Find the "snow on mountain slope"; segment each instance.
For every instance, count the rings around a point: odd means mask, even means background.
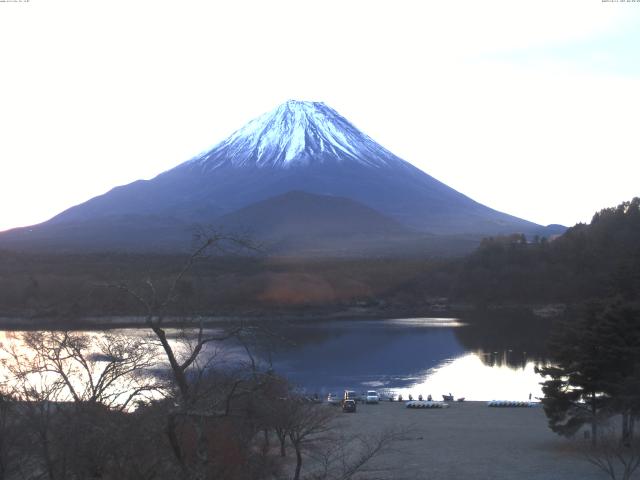
[[[391,153],[359,130],[334,110],[323,103],[290,100],[248,123],[210,150],[147,181],[139,181],[115,188],[109,192],[65,211],[52,219],[53,223],[85,221],[104,215],[147,215],[171,217],[194,223],[209,223],[218,217],[249,205],[293,190],[322,195],[333,195],[352,199],[378,211],[413,229],[431,233],[484,233],[488,234],[530,231],[540,226],[486,207],[465,196]]]
[[[119,187],[66,210],[44,224],[0,235],[0,243],[26,246],[30,244],[67,246],[85,244],[103,248],[146,248],[153,244],[168,250],[179,245],[190,225],[215,225],[218,219],[253,219],[250,223],[261,224],[263,232],[287,225],[287,236],[305,236],[310,226],[327,225],[327,231],[353,231],[320,219],[333,218],[356,230],[368,231],[377,245],[390,245],[388,228],[380,228],[383,223],[378,216],[351,207],[350,219],[330,198],[339,196],[345,209],[352,201],[376,212],[411,231],[434,235],[482,236],[515,233],[540,234],[540,226],[485,206],[446,185],[385,149],[328,106],[319,102],[289,101],[245,125],[212,149],[149,180],[140,180]],[[393,250],[406,248],[407,243],[396,241],[399,234],[413,242],[413,233],[394,233]],[[286,198],[286,208],[270,208],[278,198]],[[320,218],[298,221],[306,215]],[[307,194],[321,196],[310,202]],[[356,220],[355,210],[361,212],[362,219]],[[301,192],[293,196],[285,194],[293,191]]]
[[[225,166],[243,167],[250,166],[287,168],[297,165],[307,165],[312,162],[343,162],[350,161],[372,167],[399,165],[406,163],[365,135],[334,110],[321,102],[313,102],[289,100],[273,110],[251,121],[211,150],[193,159],[189,164],[202,166],[204,170],[210,170]]]

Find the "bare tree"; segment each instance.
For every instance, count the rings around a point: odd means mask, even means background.
[[[146,394],[163,390],[164,386],[148,373],[157,363],[157,351],[142,338],[106,332],[93,339],[89,334],[76,332],[34,331],[14,335],[14,341],[7,351],[10,360],[6,365],[24,391],[33,379],[40,377],[39,381],[48,382],[58,387],[55,400],[92,403],[97,403],[107,407],[123,411]]]
[[[281,455],[286,454],[283,435],[287,436],[295,452],[296,458],[295,469],[292,475],[293,480],[304,478],[315,480],[349,480],[364,472],[369,466],[374,458],[381,456],[388,451],[393,443],[409,432],[405,430],[386,430],[369,436],[357,435],[348,436],[342,435],[336,422],[338,414],[336,410],[320,404],[306,402],[299,396],[291,395],[290,397],[274,400],[276,417],[272,419],[273,428],[280,441]],[[302,471],[305,457],[307,460],[309,473],[303,477]],[[373,470],[369,469],[367,473],[369,479]]]
[[[161,291],[150,277],[145,280],[143,288],[137,289],[126,283],[110,284],[109,287],[119,289],[134,299],[143,308],[145,325],[150,328],[160,344],[169,364],[175,384],[179,392],[182,401],[186,406],[193,402],[194,398],[188,378],[187,371],[192,367],[207,344],[226,340],[235,336],[241,331],[243,327],[236,327],[227,332],[211,331],[205,331],[202,318],[193,312],[189,312],[189,318],[183,317],[183,323],[190,324],[196,323],[195,334],[191,337],[189,354],[181,358],[176,350],[169,340],[165,327],[169,313],[181,297],[180,286],[185,277],[201,259],[207,258],[211,250],[223,250],[229,244],[244,248],[256,249],[249,241],[241,238],[222,234],[212,234],[200,239],[200,244],[187,259],[170,283],[166,291]]]
[[[301,474],[303,459],[303,451],[308,450],[325,438],[324,436],[332,430],[332,424],[335,417],[336,413],[333,409],[328,409],[324,406],[316,404],[303,402],[293,400],[289,404],[290,413],[286,429],[289,438],[296,455],[296,465],[293,480],[299,480]]]
[[[19,339],[19,335],[14,335],[7,344],[1,345],[4,353],[3,364],[8,375],[7,384],[13,396],[19,403],[19,407],[15,412],[20,418],[21,427],[28,437],[33,447],[28,455],[23,455],[23,465],[31,472],[42,472],[42,477],[51,480],[63,479],[66,475],[66,449],[57,447],[55,442],[56,420],[56,406],[69,401],[68,393],[65,388],[64,380],[58,376],[48,374],[43,370],[36,368],[41,362],[34,363],[35,353],[24,348]]]
[[[601,434],[597,445],[592,444],[585,447],[583,452],[586,460],[603,472],[612,480],[630,480],[635,472],[640,466],[640,440],[634,439],[627,439],[621,440],[620,435],[616,433],[614,428],[611,427]]]
[[[268,415],[270,425],[278,438],[280,455],[282,457],[286,457],[286,446],[288,434],[290,427],[290,416],[291,412],[286,398],[274,398],[266,405],[269,410]]]
[[[202,382],[216,355],[203,355],[207,346],[237,337],[244,329],[243,324],[226,330],[205,330],[203,318],[191,311],[181,318],[184,326],[196,325],[196,328],[181,328],[180,342],[172,342],[167,333],[168,318],[181,298],[181,283],[198,262],[207,257],[212,250],[225,250],[229,247],[256,250],[251,242],[236,236],[215,233],[200,237],[198,246],[188,258],[165,290],[158,287],[150,277],[146,279],[142,288],[134,288],[129,284],[123,283],[108,285],[122,291],[135,300],[143,310],[145,324],[153,333],[168,363],[176,392],[176,408],[168,414],[166,431],[175,456],[189,478],[198,479],[206,478],[210,458],[207,431],[212,419],[228,415],[231,398],[239,392],[242,379],[236,382],[221,395],[210,381],[215,377],[208,377],[206,382]],[[179,432],[186,424],[195,435],[195,457],[191,464],[187,464],[184,448]],[[227,407],[220,409],[221,403]],[[206,392],[202,385],[207,385]]]
[[[164,387],[149,371],[157,362],[157,353],[144,339],[112,333],[106,333],[93,336],[85,333],[38,331],[13,334],[3,347],[3,365],[9,376],[7,383],[18,404],[13,410],[14,418],[30,439],[30,447],[22,450],[22,465],[31,471],[30,478],[40,471],[51,480],[64,479],[74,475],[84,475],[88,472],[101,472],[118,449],[113,429],[123,420],[122,412],[130,409],[134,403],[146,400],[149,394],[162,391]]]
[[[390,429],[371,436],[356,435],[348,437],[340,436],[327,443],[321,448],[314,452],[314,458],[316,462],[317,468],[308,478],[315,480],[351,480],[359,474],[367,473],[367,478],[373,478],[373,471],[380,471],[384,469],[374,469],[368,468],[373,459],[381,456],[388,452],[394,443],[405,436],[409,432],[405,430],[398,430]]]

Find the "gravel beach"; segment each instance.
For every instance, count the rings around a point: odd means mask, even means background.
[[[491,408],[484,402],[451,403],[448,409],[408,409],[400,402],[383,402],[376,405],[359,405],[356,414],[341,414],[338,422],[345,434],[372,435],[391,428],[408,431],[387,453],[375,459],[373,466],[384,468],[384,472],[371,472],[371,478],[400,479],[450,480],[461,479],[580,480],[603,479],[607,477],[588,462],[579,451],[584,440],[567,440],[555,434],[548,428],[543,409],[539,406],[528,408]]]

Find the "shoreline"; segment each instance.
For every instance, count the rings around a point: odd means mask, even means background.
[[[550,319],[561,316],[565,311],[565,306],[559,309],[548,305],[497,305],[479,308],[464,303],[446,308],[389,308],[385,309],[361,307],[351,307],[344,309],[316,309],[280,311],[263,311],[256,313],[234,313],[215,315],[181,317],[174,315],[166,316],[162,323],[168,328],[179,328],[187,325],[191,328],[198,327],[202,321],[204,328],[230,324],[244,323],[251,324],[270,322],[293,322],[298,323],[332,321],[355,321],[412,318],[457,318],[464,316],[487,315],[487,314],[528,316],[541,319]],[[60,320],[59,315],[42,315],[20,316],[0,315],[0,330],[12,331],[27,330],[101,330],[146,328],[145,316],[127,315],[108,315],[102,316],[90,315],[70,320]]]
[[[259,323],[288,322],[302,323],[311,322],[382,320],[401,318],[454,318],[458,316],[451,312],[438,312],[440,316],[435,316],[433,312],[342,312],[331,313],[280,313],[253,315],[219,315],[182,318],[175,316],[166,316],[161,323],[168,328],[178,328],[186,326],[190,328],[197,328],[201,323],[205,327],[215,327],[225,324],[236,324],[240,323],[255,324]],[[147,324],[144,316],[88,316],[79,320],[63,321],[47,318],[5,317],[0,317],[0,330],[14,331],[19,330],[61,329],[98,330],[146,328]]]

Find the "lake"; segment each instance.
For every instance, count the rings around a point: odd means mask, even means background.
[[[307,394],[326,396],[330,391],[339,394],[346,389],[361,391],[370,389],[390,391],[405,398],[432,395],[434,399],[442,400],[442,395],[452,393],[456,398],[464,397],[468,400],[486,400],[497,399],[524,400],[541,396],[540,377],[534,371],[535,364],[546,364],[545,342],[550,328],[549,322],[541,319],[493,315],[470,318],[420,318],[377,320],[345,320],[325,322],[268,322],[268,342],[263,338],[249,346],[261,368],[271,368]],[[233,365],[248,358],[240,344],[227,341],[210,347],[206,352],[218,354],[220,365]],[[147,329],[124,330],[130,335],[147,335]],[[5,338],[4,343],[12,340]]]
[[[274,370],[309,394],[317,393],[323,396],[330,392],[340,393],[347,388],[361,392],[368,389],[390,390],[405,397],[431,394],[436,399],[442,399],[441,395],[452,393],[456,398],[463,397],[469,400],[483,400],[500,399],[523,400],[542,396],[540,383],[543,379],[534,372],[535,364],[546,364],[545,344],[549,328],[548,322],[540,320],[490,317],[486,318],[473,318],[472,323],[450,318],[431,318],[343,321],[297,324],[293,323],[279,329],[280,336],[285,340],[276,346],[259,353],[261,360],[271,364]]]

